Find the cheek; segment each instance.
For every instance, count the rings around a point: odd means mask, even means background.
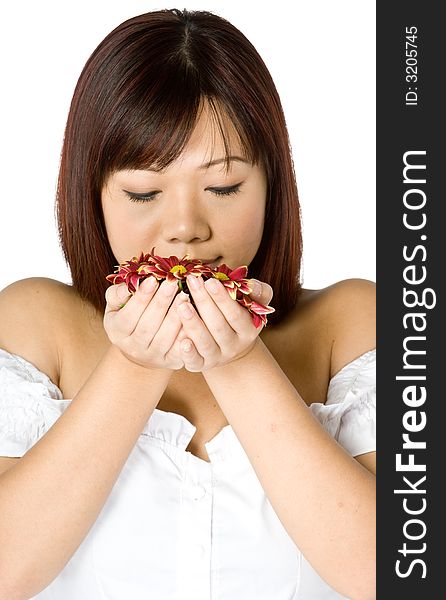
[[[227,247],[234,250],[238,256],[243,257],[242,262],[247,259],[249,255],[251,260],[257,251],[262,238],[264,223],[264,209],[263,204],[259,209],[258,202],[256,205],[248,206],[244,210],[232,215],[231,219],[226,219],[224,227],[221,231],[222,237],[227,243]]]
[[[142,218],[138,211],[129,211],[115,206],[111,209],[103,204],[104,220],[108,239],[112,250],[116,258],[119,262],[123,262],[133,256],[138,255],[142,252],[149,252],[155,243],[155,233],[153,224],[147,222],[147,220]]]

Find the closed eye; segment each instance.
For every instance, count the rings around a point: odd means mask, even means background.
[[[242,183],[239,183],[232,186],[220,188],[207,188],[207,191],[208,190],[215,194],[219,196],[235,194],[239,192]]]
[[[132,202],[151,202],[155,199],[157,194],[161,192],[157,191],[154,191],[146,193],[137,194],[126,190],[122,190],[127,194],[129,198]],[[226,196],[238,193],[242,184],[243,183],[239,183],[232,186],[223,187],[219,188],[208,188],[205,190],[209,191],[218,196]]]
[[[132,202],[150,202],[154,200],[156,195],[160,192],[156,191],[155,191],[142,194],[133,193],[126,190],[123,190],[129,197]]]

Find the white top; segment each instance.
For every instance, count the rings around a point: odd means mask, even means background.
[[[210,463],[185,450],[197,429],[182,415],[155,409],[134,446],[100,514],[84,540],[60,574],[36,598],[43,600],[282,600],[341,600],[341,596],[324,582],[305,559],[284,528],[268,500],[243,448],[229,424],[205,445]],[[0,349],[0,456],[20,457],[42,437],[64,411],[71,400],[63,399],[62,392],[47,376],[23,358]],[[375,349],[348,364],[331,379],[325,404],[313,403],[309,409],[327,430],[353,456],[375,450]]]

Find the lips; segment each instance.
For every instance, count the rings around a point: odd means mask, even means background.
[[[219,263],[219,259],[222,257],[218,257],[216,258],[199,258],[196,260],[200,260],[203,264],[207,264],[213,267],[217,266]]]

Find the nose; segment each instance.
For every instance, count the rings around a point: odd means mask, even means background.
[[[200,203],[199,199],[191,192],[184,191],[179,193],[169,199],[163,221],[163,236],[166,242],[171,243],[181,243],[188,246],[191,242],[207,240],[211,234],[211,229],[207,215]]]

